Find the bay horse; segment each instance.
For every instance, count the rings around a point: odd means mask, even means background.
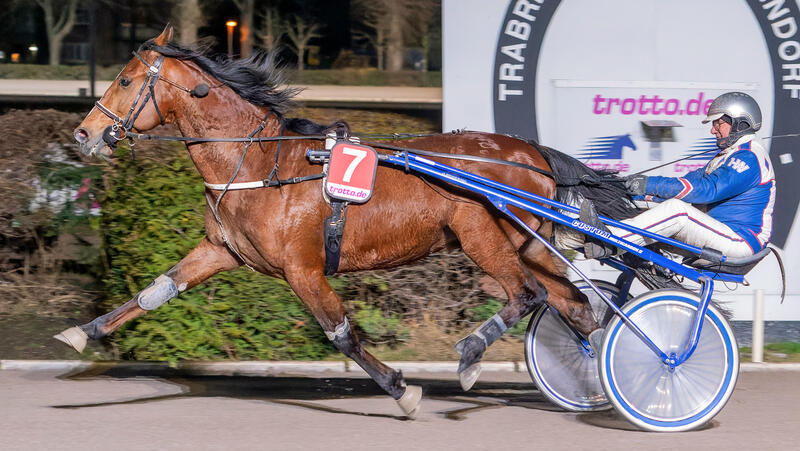
[[[200,47],[186,48],[170,43],[173,31],[169,24],[160,35],[144,43],[74,132],[83,154],[109,156],[125,133],[148,131],[163,123],[174,124],[184,137],[284,136],[295,140],[260,143],[247,153],[248,144],[225,142],[187,142],[188,154],[207,184],[261,180],[279,168],[281,176],[306,177],[321,171],[305,158],[307,148],[322,149],[322,140],[304,136],[348,127],[342,122],[326,127],[309,121],[285,118],[296,90],[278,87],[285,81],[265,54],[241,60],[212,55]],[[457,344],[460,382],[467,391],[478,378],[482,354],[502,333],[546,302],[557,309],[577,330],[586,335],[599,327],[586,298],[566,278],[544,246],[498,214],[491,206],[476,195],[379,165],[372,198],[365,204],[349,206],[341,248],[340,272],[389,268],[415,261],[456,241],[468,257],[501,285],[509,300],[497,314]],[[336,348],[361,366],[412,418],[419,411],[421,387],[407,386],[401,372],[393,370],[366,351],[350,327],[343,304],[324,276],[323,222],[332,209],[323,197],[320,179],[300,183],[230,191],[221,199],[219,189],[206,188],[205,238],[179,262],[120,307],[88,323],[65,330],[55,337],[82,352],[88,338],[98,339],[222,271],[246,265],[261,273],[285,279],[316,319]],[[444,152],[496,158],[540,168],[541,172],[471,161],[447,160],[455,167],[550,198],[557,194],[555,177],[548,174],[556,164],[591,171],[583,165],[556,151],[514,137],[476,132],[463,132],[420,137],[393,144]],[[551,237],[553,224],[516,208],[514,212],[542,236]],[[608,198],[597,203],[602,213],[613,203]],[[621,189],[612,199],[626,198]]]

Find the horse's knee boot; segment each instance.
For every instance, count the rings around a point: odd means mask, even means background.
[[[140,308],[147,311],[152,310],[162,305],[166,302],[175,297],[180,293],[179,289],[172,278],[166,275],[162,274],[143,290],[138,293],[135,298]]]
[[[138,293],[130,300],[116,309],[95,319],[88,323],[78,327],[88,338],[97,339],[104,337],[126,321],[147,311],[153,310],[179,295],[181,291],[186,288],[184,283],[178,288],[173,279],[163,273],[144,289]]]

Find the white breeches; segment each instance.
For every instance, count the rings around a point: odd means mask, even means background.
[[[715,249],[730,257],[743,257],[753,255],[754,251],[745,241],[728,226],[689,204],[677,199],[669,199],[655,206],[632,218],[622,221],[627,224],[698,247],[707,247]],[[582,246],[584,235],[571,229],[557,237],[556,247],[564,248],[574,248]],[[638,245],[647,245],[656,241],[619,228],[609,227],[612,234]]]

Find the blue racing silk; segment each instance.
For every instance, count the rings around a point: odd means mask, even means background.
[[[682,177],[672,177],[652,176],[647,179],[646,195],[637,198],[659,202],[672,198],[680,199],[692,204],[706,205],[710,216],[724,223],[745,240],[755,253],[764,248],[771,237],[773,212],[776,192],[774,172],[767,152],[754,135],[750,134],[741,138],[733,145],[720,152],[703,168],[690,172]]]

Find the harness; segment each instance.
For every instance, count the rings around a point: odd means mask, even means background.
[[[279,136],[267,137],[259,136],[273,112],[268,112],[253,131],[247,137],[239,138],[165,136],[145,134],[134,132],[134,123],[151,99],[162,126],[166,122],[158,105],[154,91],[156,83],[161,80],[195,97],[202,98],[208,94],[210,87],[203,83],[191,90],[160,75],[165,55],[159,55],[153,64],[148,63],[137,51],[132,54],[147,67],[146,77],[124,119],[99,101],[94,102],[97,108],[114,122],[104,130],[102,140],[113,149],[119,141],[127,138],[130,142],[132,155],[135,140],[181,141],[188,145],[213,142],[243,142],[245,146],[234,171],[227,183],[210,183],[204,180],[204,184],[210,191],[221,191],[214,202],[209,205],[227,247],[249,269],[254,270],[233,245],[219,215],[219,206],[227,191],[277,187],[325,178],[326,173],[281,179],[279,175],[279,160],[282,142],[289,140],[326,140],[326,148],[337,142],[359,139],[350,137],[345,129],[339,129],[328,135],[284,136],[285,125],[279,116],[281,127]],[[325,275],[335,274],[339,266],[341,246],[348,201],[325,197],[333,211],[324,221]],[[278,141],[273,169],[266,179],[246,182],[234,182],[241,169],[251,144]],[[471,155],[443,153],[390,145],[372,141],[361,142],[379,148],[395,151],[395,156],[403,156],[406,162],[405,172],[409,172],[408,161],[409,152],[426,156],[482,162],[523,168],[556,179],[552,173],[527,164]],[[395,140],[437,135],[433,134],[365,135],[366,138],[379,140],[390,139]],[[325,152],[321,152],[313,161],[325,162]],[[454,130],[452,134],[462,134],[464,130]]]

